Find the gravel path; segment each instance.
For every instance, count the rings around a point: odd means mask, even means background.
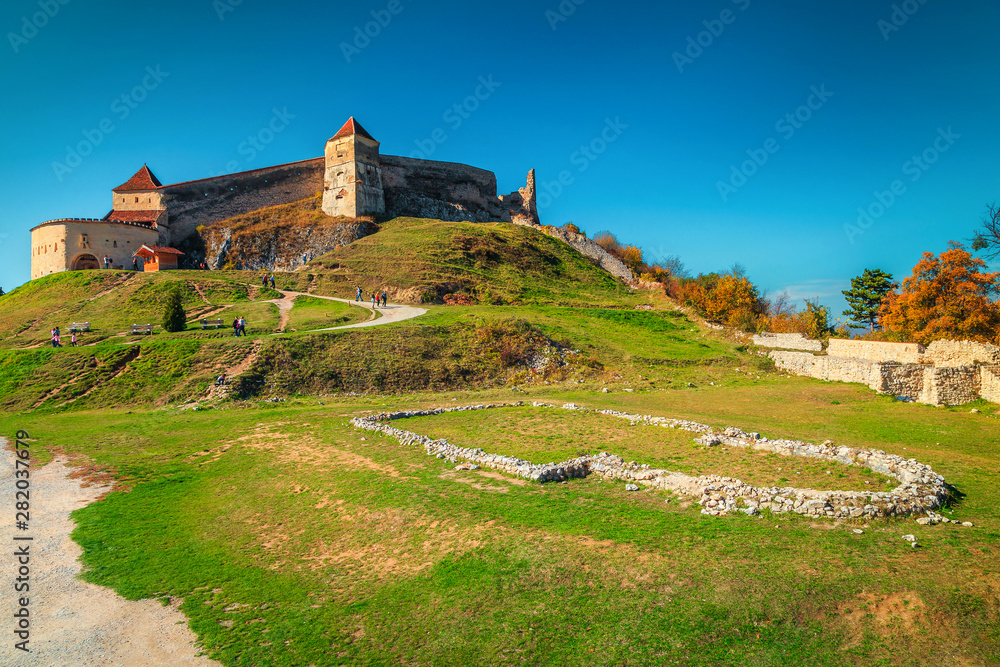
[[[426,309],[401,304],[389,303],[384,307],[374,308],[370,302],[354,300],[286,290],[279,290],[283,295],[283,299],[271,301],[275,303],[283,300],[290,310],[291,303],[296,296],[308,296],[313,298],[336,301],[364,308],[380,315],[377,319],[369,320],[365,322],[348,325],[310,330],[309,332],[336,330],[379,326],[414,318],[427,313]]]
[[[69,513],[93,501],[109,487],[96,485],[81,487],[81,480],[67,478],[72,469],[58,459],[41,468],[30,468],[30,530],[18,532],[13,525],[15,487],[14,456],[1,437],[2,465],[0,472],[0,494],[8,514],[0,524],[0,551],[3,562],[0,568],[0,637],[0,665],[12,667],[170,666],[185,667],[205,667],[221,664],[204,657],[196,657],[195,634],[188,628],[186,616],[171,606],[164,606],[157,600],[128,601],[108,589],[79,580],[81,548],[68,537],[75,526]],[[30,592],[16,594],[29,596],[30,630],[29,654],[15,649],[13,614],[18,607],[13,585],[16,574],[14,549],[26,542],[14,542],[15,535],[34,537],[30,544]]]

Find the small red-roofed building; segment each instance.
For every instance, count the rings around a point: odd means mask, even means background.
[[[185,254],[174,248],[158,246],[142,245],[135,255],[143,260],[144,264],[143,271],[150,271],[174,270],[178,268],[179,257]]]

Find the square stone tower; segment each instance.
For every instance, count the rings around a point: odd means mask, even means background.
[[[325,149],[325,169],[323,202],[322,209],[327,215],[352,217],[385,215],[385,204],[379,155],[379,144],[352,116],[344,125],[327,143]]]

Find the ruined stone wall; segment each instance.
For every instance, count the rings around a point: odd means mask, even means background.
[[[881,381],[878,387],[872,387],[877,391],[899,397],[906,397],[915,401],[919,401],[923,392],[925,375],[928,370],[925,366],[918,364],[879,364],[878,369]]]
[[[164,186],[161,190],[168,211],[172,245],[176,245],[193,233],[199,225],[207,225],[223,219],[269,206],[294,202],[322,192],[325,165],[323,157],[266,168]]]
[[[1000,364],[1000,347],[971,341],[938,340],[929,344],[924,355],[926,361],[931,361],[936,367],[952,367],[969,366],[977,364]]]
[[[529,223],[517,220],[513,220],[514,224],[532,228],[549,236],[563,241],[585,256],[593,260],[603,269],[618,278],[629,283],[635,283],[635,278],[631,270],[617,258],[610,254],[594,241],[581,234],[577,234],[560,227],[544,226]]]
[[[703,434],[694,441],[706,447],[722,445],[749,449],[791,457],[803,457],[847,465],[859,465],[897,479],[901,484],[889,491],[820,491],[790,487],[755,487],[740,480],[716,475],[691,476],[632,462],[626,463],[622,457],[605,452],[556,463],[538,464],[511,456],[486,452],[480,448],[463,447],[391,426],[392,420],[464,411],[523,406],[525,402],[508,404],[491,404],[384,413],[352,418],[351,423],[356,428],[383,433],[406,445],[422,445],[428,455],[455,462],[461,459],[468,462],[457,467],[464,469],[489,468],[541,483],[562,481],[595,473],[604,478],[630,482],[625,490],[636,491],[639,484],[697,497],[702,514],[717,516],[737,511],[756,516],[761,509],[830,518],[901,516],[926,511],[929,517],[950,497],[945,480],[928,465],[880,450],[866,450],[834,445],[828,441],[820,445],[794,440],[774,440],[733,427],[717,431],[706,425],[688,421],[607,410],[591,410],[571,403],[563,404],[562,409],[602,414],[627,420],[632,424],[683,430]],[[532,407],[556,409],[555,405],[533,401]]]
[[[830,356],[869,360],[878,362],[921,363],[922,359],[923,347],[915,343],[896,343],[830,338],[827,351]]]
[[[776,348],[798,350],[804,350],[818,352],[822,351],[822,342],[817,340],[812,340],[799,333],[762,333],[764,334],[752,336],[753,343],[759,347]]]
[[[504,210],[498,197],[496,177],[492,172],[462,164],[424,160],[388,155],[380,156],[386,217],[408,216],[453,221],[487,222],[496,221],[510,221],[510,214]]]
[[[988,401],[996,403],[1000,403],[1000,365],[980,366],[980,397]]]
[[[924,375],[923,391],[917,401],[933,405],[958,405],[979,399],[980,381],[980,369],[974,365],[964,367],[928,367]]]
[[[511,221],[518,224],[541,225],[537,209],[535,182],[535,170],[531,169],[528,173],[525,187],[521,188],[507,195],[499,195],[504,209],[508,212]]]

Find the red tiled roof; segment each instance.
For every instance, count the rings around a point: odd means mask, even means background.
[[[348,120],[342,127],[331,139],[331,140],[353,135],[358,135],[377,142],[352,116]]]
[[[113,220],[131,222],[154,223],[163,211],[157,210],[111,210],[102,220]]]
[[[157,246],[144,245],[134,254],[139,254],[144,249],[148,250],[155,254],[167,254],[184,255],[184,253],[174,248]]]
[[[123,184],[113,189],[113,192],[126,191],[148,190],[157,188],[162,185],[145,164],[141,169],[134,174],[130,179]]]

